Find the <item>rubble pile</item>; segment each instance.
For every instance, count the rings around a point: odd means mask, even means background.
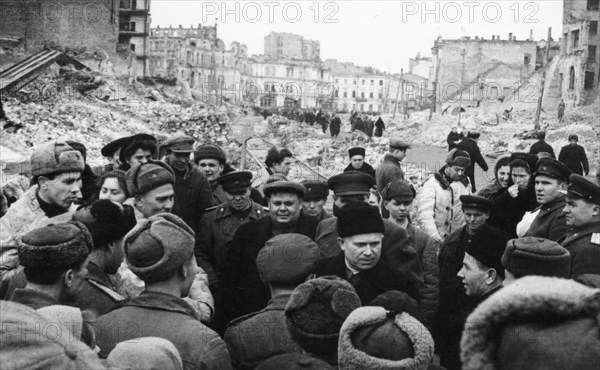
[[[105,160],[100,153],[102,146],[119,137],[141,132],[155,135],[159,141],[173,134],[185,134],[194,137],[199,145],[210,143],[221,145],[235,161],[239,156],[239,150],[231,131],[232,122],[245,113],[240,107],[226,103],[219,107],[197,101],[168,97],[176,92],[177,87],[153,85],[146,86],[138,82],[128,86],[125,82],[107,78],[96,73],[54,66],[45,74],[13,96],[3,99],[8,124],[4,123],[0,145],[21,155],[20,161],[25,161],[37,145],[54,140],[74,140],[84,143],[88,150],[88,161],[94,165],[103,165]],[[15,161],[14,155],[9,159],[1,159],[5,163]]]

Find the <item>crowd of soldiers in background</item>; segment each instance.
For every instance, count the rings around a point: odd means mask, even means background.
[[[270,148],[265,159],[265,181],[255,189],[252,172],[232,169],[222,148],[215,145],[197,145],[190,136],[174,136],[160,143],[151,135],[139,134],[114,140],[101,149],[109,164],[100,168],[89,167],[85,144],[72,141],[41,144],[30,157],[31,174],[3,187],[0,226],[1,367],[13,368],[54,367],[58,368],[265,369],[450,369],[592,369],[600,359],[600,289],[600,184],[598,178],[588,178],[589,164],[575,134],[556,159],[542,131],[528,153],[513,153],[496,161],[493,180],[476,193],[474,163],[488,169],[478,147],[479,132],[463,134],[454,128],[448,137],[449,150],[443,167],[420,184],[405,179],[402,163],[412,145],[391,137],[384,159],[375,167],[365,162],[366,148],[356,147],[348,150],[348,168],[325,181],[291,181],[287,176],[296,159],[289,149]],[[352,130],[366,124],[370,119],[352,113]],[[53,341],[41,328],[55,327]],[[326,210],[329,199],[333,201],[333,215]]]

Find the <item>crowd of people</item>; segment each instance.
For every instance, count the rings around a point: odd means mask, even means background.
[[[356,147],[348,151],[349,167],[325,181],[287,179],[295,158],[289,149],[270,148],[264,164],[270,177],[257,189],[251,172],[232,169],[222,148],[215,145],[196,145],[192,137],[174,136],[160,143],[151,135],[139,134],[112,141],[101,149],[110,164],[94,169],[86,161],[86,146],[72,141],[39,145],[31,156],[29,177],[16,179],[1,192],[5,206],[0,219],[0,368],[293,369],[593,369],[600,356],[600,181],[586,176],[590,168],[575,135],[556,160],[541,134],[529,153],[514,153],[496,162],[493,181],[476,193],[473,164],[488,168],[477,146],[478,132],[464,136],[453,129],[444,166],[419,186],[405,178],[402,163],[411,144],[391,138],[384,159],[376,168],[365,162],[366,148]],[[332,199],[332,213],[325,210]]]

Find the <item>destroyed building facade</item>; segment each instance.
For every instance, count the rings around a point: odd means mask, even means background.
[[[598,24],[600,19],[599,0],[565,0],[563,10],[563,29],[560,53],[552,78],[551,84],[558,96],[563,98],[568,105],[574,106],[591,104],[598,98],[599,92],[598,86],[600,78],[600,52],[598,48],[600,41]]]
[[[119,16],[119,5],[117,0],[71,0],[67,2],[61,2],[38,0],[0,0],[0,36],[2,40],[2,48],[6,51],[12,51],[28,53],[37,52],[46,47],[54,48],[64,51],[68,51],[75,55],[99,53],[104,50],[108,55],[115,55],[118,36]]]
[[[302,36],[290,33],[280,32],[272,32],[264,38],[264,54],[274,59],[281,58],[291,58],[311,60],[316,61],[320,61],[320,42],[306,39]]]
[[[480,37],[465,37],[455,40],[444,39],[440,37],[435,41],[432,49],[433,63],[430,79],[437,83],[437,90],[438,103],[458,103],[461,99],[469,104],[480,102],[496,102],[509,96],[523,84],[535,71],[538,45],[533,39],[519,40],[510,32],[506,39],[501,39],[499,35],[493,35],[491,40]]]
[[[131,63],[136,64],[136,70],[140,71],[144,77],[148,76],[149,39],[150,33],[150,0],[119,0],[119,27],[117,51],[126,55],[130,52]]]

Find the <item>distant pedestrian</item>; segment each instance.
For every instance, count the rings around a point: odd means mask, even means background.
[[[558,105],[558,119],[560,123],[564,122],[564,117],[565,107],[564,99],[561,98],[561,99]]]
[[[578,145],[578,135],[574,134],[571,134],[568,139],[570,143],[562,148],[559,154],[559,161],[563,162],[573,173],[580,175],[587,175],[589,171],[589,165],[585,150],[581,145]]]
[[[461,142],[464,138],[464,134],[462,132],[458,133],[457,127],[452,127],[451,131],[448,135],[447,137],[448,149],[450,151],[455,148],[456,148],[457,144]]]
[[[481,154],[480,150],[477,144],[480,134],[479,132],[475,132],[469,131],[466,138],[456,145],[457,149],[462,150],[466,152],[470,155],[471,161],[470,165],[466,168],[465,175],[470,179],[472,191],[474,193],[476,192],[475,177],[474,173],[475,163],[479,165],[483,171],[487,172],[488,166],[485,160]]]
[[[530,154],[539,155],[539,153],[547,152],[552,158],[556,158],[555,155],[554,151],[551,145],[550,145],[545,141],[546,133],[545,131],[538,131],[536,134],[538,141],[532,145],[529,152]]]
[[[330,129],[330,133],[332,138],[337,138],[340,132],[341,125],[341,121],[339,117],[334,113],[333,113],[329,129]]]
[[[382,137],[383,133],[383,132],[385,129],[385,125],[381,117],[381,115],[376,122],[375,125],[375,137]]]

